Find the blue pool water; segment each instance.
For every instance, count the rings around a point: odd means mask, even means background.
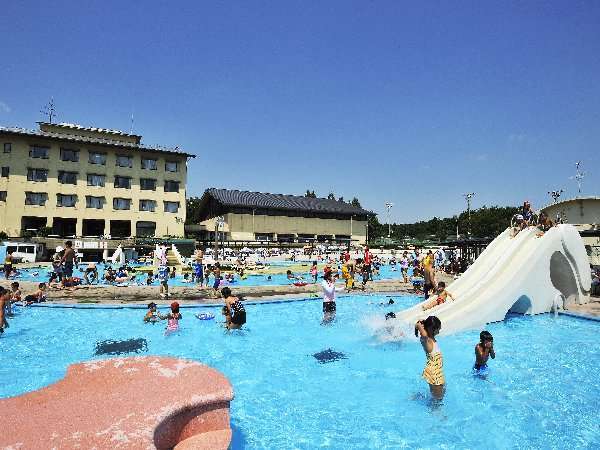
[[[445,363],[447,394],[441,406],[428,401],[428,387],[420,377],[425,358],[417,340],[383,344],[373,337],[369,323],[390,309],[376,304],[387,300],[384,296],[353,296],[339,298],[337,321],[329,326],[321,326],[321,300],[247,306],[248,322],[245,330],[226,333],[218,321],[199,321],[192,315],[207,308],[183,309],[182,329],[178,335],[164,337],[162,325],[142,324],[143,309],[65,309],[36,307],[21,309],[0,341],[0,397],[12,396],[46,385],[62,377],[69,363],[92,359],[97,341],[146,338],[149,354],[180,356],[198,360],[219,369],[231,380],[236,394],[231,409],[235,448],[358,448],[599,448],[600,440],[598,405],[600,401],[598,323],[559,316],[515,317],[488,327],[494,336],[497,354],[486,380],[475,378],[471,373],[478,330],[438,339]],[[345,354],[346,358],[322,364],[312,355],[327,349]],[[396,309],[413,304],[417,299],[413,296],[394,296]],[[219,316],[217,307],[208,309]]]
[[[270,281],[267,274],[248,275],[246,279],[241,279],[236,273],[233,286],[268,286],[287,285],[292,284],[285,274],[277,274],[271,275]],[[47,282],[49,278],[49,270],[46,268],[36,268],[34,269],[19,269],[19,276],[14,280],[19,281]],[[381,267],[379,275],[374,277],[374,280],[391,279],[397,279],[401,278],[401,274],[400,270],[392,270],[391,266],[387,265]],[[193,286],[196,284],[183,282],[183,275],[179,274],[175,278],[168,281],[171,286]],[[309,273],[310,265],[307,263],[305,271],[295,273],[296,276],[302,276],[306,282],[312,282],[313,280]],[[133,284],[137,283],[145,285],[147,275],[141,272],[137,272],[137,276]],[[86,266],[81,264],[82,270],[74,269],[74,276],[83,279],[83,272]],[[99,276],[101,281],[104,273],[104,266],[98,265]],[[209,286],[213,286],[214,277],[210,276]],[[158,286],[159,284],[158,280],[154,280],[153,285]],[[283,265],[281,261],[273,265]],[[114,264],[112,268],[117,268]],[[357,277],[357,282],[359,281],[359,277]]]

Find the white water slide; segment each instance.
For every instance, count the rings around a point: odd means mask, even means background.
[[[442,322],[441,334],[451,334],[467,329],[482,328],[485,324],[503,320],[509,312],[524,314],[538,314],[560,309],[571,303],[588,303],[591,284],[589,262],[582,239],[572,225],[557,225],[538,238],[538,228],[530,227],[518,233],[516,237],[512,237],[511,228],[507,229],[488,246],[466,272],[446,288],[455,298],[426,311],[421,310],[424,302],[397,313],[394,323],[395,335],[403,335],[406,330],[411,330],[415,322],[431,315],[437,316]]]

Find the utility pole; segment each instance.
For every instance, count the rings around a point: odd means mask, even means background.
[[[390,202],[386,202],[385,205],[386,209],[387,207],[388,223],[388,240],[391,236],[391,209],[394,205],[394,204]]]
[[[463,194],[467,202],[468,222],[468,232],[469,238],[471,235],[471,201],[475,194],[474,192],[471,193]]]

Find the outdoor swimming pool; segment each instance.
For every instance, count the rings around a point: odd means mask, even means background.
[[[230,284],[232,286],[270,286],[288,285],[292,282],[287,279],[286,274],[271,274],[265,273],[263,274],[248,274],[247,279],[240,279],[239,275],[235,274],[235,282]],[[19,275],[14,281],[48,282],[49,277],[49,270],[46,268],[34,268],[30,269],[19,269]],[[381,267],[379,276],[374,276],[374,280],[393,279],[401,279],[401,274],[400,269],[396,270],[392,270],[392,266],[386,265]],[[173,286],[188,287],[196,285],[195,283],[184,282],[183,276],[179,272],[176,277],[169,280],[169,284]],[[128,283],[134,285],[137,283],[141,285],[145,285],[147,275],[143,272],[135,272],[137,278],[132,282]],[[313,282],[309,274],[310,265],[306,264],[305,271],[295,273],[295,275],[303,277],[306,282]],[[73,275],[83,280],[86,264],[82,264],[79,269],[75,268]],[[97,265],[100,279],[102,280],[104,269],[103,265]],[[215,278],[211,275],[209,285],[211,288]],[[152,285],[159,286],[158,280],[154,280]],[[283,263],[271,264],[277,266]],[[112,265],[116,269],[119,265]],[[355,281],[359,282],[360,276]],[[272,276],[269,281],[268,275]],[[107,285],[101,283],[98,285]],[[319,266],[320,270],[323,266]]]
[[[433,448],[599,448],[600,440],[598,405],[600,401],[600,380],[596,373],[600,363],[597,339],[600,323],[559,316],[516,317],[487,327],[494,336],[497,355],[486,381],[472,376],[473,350],[480,330],[440,338],[448,387],[443,404],[437,407],[428,400],[428,387],[420,377],[425,358],[417,339],[399,343],[381,343],[374,339],[368,325],[373,316],[379,317],[392,308],[376,305],[387,300],[387,296],[347,296],[339,299],[337,321],[329,326],[321,326],[321,299],[298,302],[247,306],[248,322],[246,330],[227,333],[216,321],[199,321],[192,315],[207,308],[183,309],[182,330],[176,335],[164,337],[164,325],[142,324],[143,309],[105,309],[21,308],[0,340],[0,397],[17,395],[48,384],[62,377],[68,364],[93,358],[97,341],[146,338],[148,354],[169,355],[195,359],[219,369],[231,380],[236,394],[231,409],[234,437],[233,448]],[[327,349],[344,354],[346,358],[321,364],[313,355]],[[395,310],[415,303],[415,296],[395,296]],[[217,307],[209,309],[220,319]]]

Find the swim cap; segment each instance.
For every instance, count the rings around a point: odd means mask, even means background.
[[[172,302],[170,306],[172,307],[170,308],[179,308],[179,303],[177,302]]]

